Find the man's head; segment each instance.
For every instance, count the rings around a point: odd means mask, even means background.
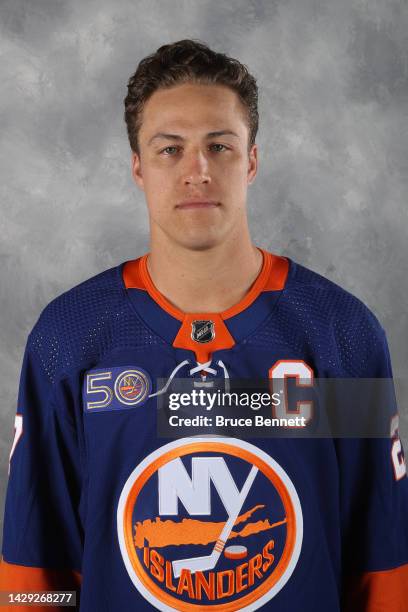
[[[246,205],[247,188],[257,173],[257,150],[255,139],[258,127],[257,92],[256,81],[239,61],[211,50],[204,44],[191,40],[184,40],[162,47],[142,61],[128,83],[128,94],[125,99],[125,117],[132,154],[132,171],[135,182],[145,193],[149,211],[152,239],[164,238],[190,249],[199,250],[211,248],[227,238],[237,238],[239,233],[247,230]],[[214,205],[202,206],[185,204],[191,200],[212,201]]]

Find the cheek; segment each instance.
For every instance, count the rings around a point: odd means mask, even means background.
[[[237,187],[246,182],[246,178],[248,169],[248,164],[247,159],[241,158],[234,160],[234,163],[226,164],[220,170],[221,174],[221,178],[227,179],[234,179],[234,183],[230,185],[232,189]]]
[[[242,197],[244,197],[244,193],[247,188],[247,177],[242,168],[238,170],[236,169],[229,174],[225,174],[222,179],[223,183],[224,189],[227,193],[234,194],[234,199],[240,195],[238,194],[243,194]]]
[[[157,177],[151,177],[147,187],[145,185],[145,197],[148,204],[148,208],[150,216],[158,221],[161,219],[167,218],[171,213],[171,208],[170,204],[174,199],[174,195],[172,198],[172,192],[167,181],[159,181]]]
[[[144,175],[144,180],[145,192],[152,195],[158,200],[164,197],[164,195],[170,191],[172,183],[171,181],[171,177],[159,169],[150,167],[148,171]]]

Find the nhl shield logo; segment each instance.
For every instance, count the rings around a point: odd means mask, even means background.
[[[201,343],[205,343],[209,342],[215,338],[214,322],[210,320],[196,320],[191,323],[192,327],[191,338],[195,341]]]
[[[290,579],[299,559],[303,536],[303,516],[299,498],[290,477],[275,460],[259,448],[242,440],[220,437],[211,438],[183,438],[156,449],[135,468],[124,485],[117,508],[118,538],[123,560],[130,578],[137,590],[158,610],[188,612],[207,609],[213,612],[253,611],[269,603]]]

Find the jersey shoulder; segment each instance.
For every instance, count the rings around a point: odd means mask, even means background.
[[[360,298],[333,281],[299,263],[290,260],[289,274],[282,297],[278,304],[277,316],[288,321],[297,334],[302,334],[306,342],[312,342],[319,349],[319,353],[324,356],[326,362],[332,364],[331,368],[337,375],[366,377],[377,376],[380,361],[382,371],[390,369],[387,343],[384,330],[377,316]]]
[[[324,276],[290,259],[291,263],[286,288],[286,294],[288,298],[298,299],[301,297],[304,304],[310,308],[310,314],[315,313],[331,322],[339,322],[353,325],[356,321],[367,320],[376,328],[382,330],[381,324],[375,313],[358,297],[338,284]]]
[[[48,377],[52,383],[61,375],[73,369],[86,368],[96,363],[108,352],[119,347],[137,348],[159,341],[145,325],[129,303],[121,278],[124,262],[97,274],[76,285],[51,300],[42,311],[28,338],[27,346],[38,356]]]

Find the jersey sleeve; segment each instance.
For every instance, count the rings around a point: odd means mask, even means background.
[[[398,432],[399,417],[394,391],[390,396],[389,438],[344,439],[335,441],[339,464],[343,552],[343,579],[342,590],[343,612],[408,612],[408,482],[403,447]],[[369,366],[363,376],[389,378],[393,392],[391,363],[388,345],[384,331],[378,323],[375,344],[366,361]]]
[[[81,497],[82,487],[81,450],[78,438],[78,427],[70,409],[70,396],[65,384],[53,382],[31,340],[30,335],[25,349],[20,377],[14,439],[10,455],[9,472],[4,515],[2,555],[0,566],[0,591],[13,592],[41,591],[48,590],[56,591],[77,590],[77,603],[80,595],[83,532],[81,517]],[[1,609],[19,610],[27,607],[12,605]],[[35,608],[49,610],[49,606]],[[57,606],[52,609],[65,609]]]

